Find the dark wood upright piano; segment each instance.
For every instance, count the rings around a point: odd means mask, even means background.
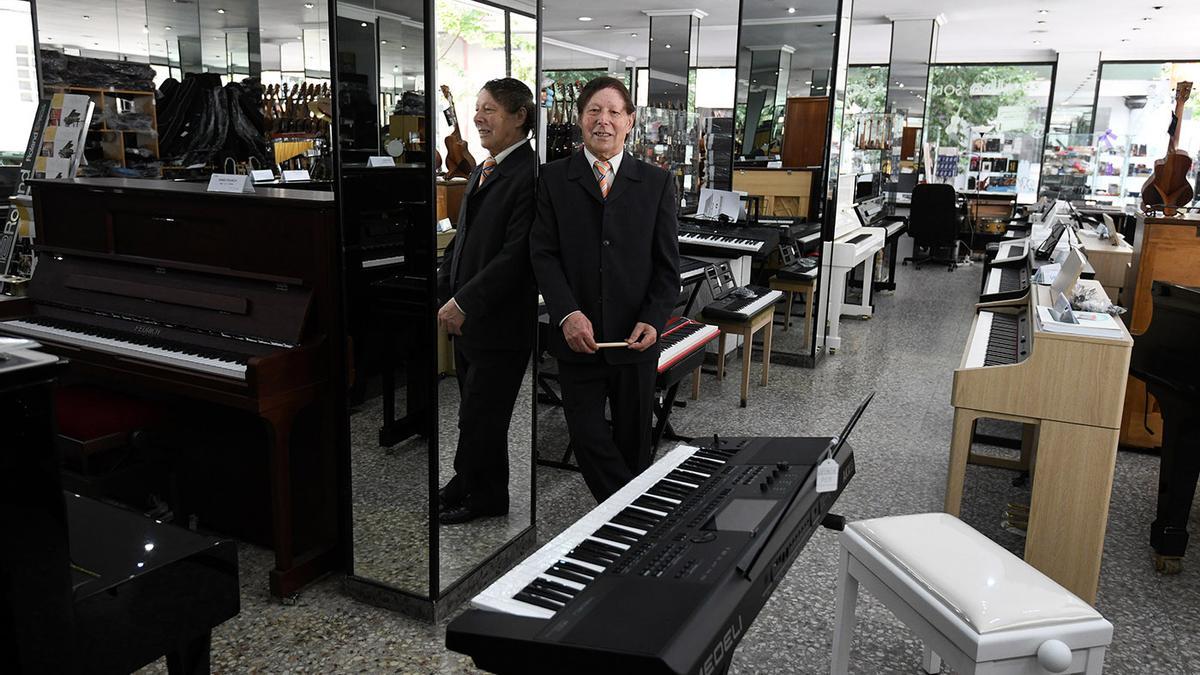
[[[112,383],[157,397],[202,401],[249,412],[261,419],[266,430],[270,500],[271,542],[276,558],[269,580],[272,595],[284,598],[338,564],[338,469],[335,392],[341,349],[336,203],[331,193],[263,188],[252,194],[207,193],[205,185],[146,180],[80,179],[33,182],[38,261],[27,298],[0,301],[0,333],[35,338],[51,352],[70,358],[72,376]],[[317,435],[292,442],[293,423],[301,413],[316,420]]]

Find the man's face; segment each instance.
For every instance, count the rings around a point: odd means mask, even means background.
[[[510,113],[485,89],[479,92],[476,99],[476,108],[473,120],[479,134],[481,143],[493,156],[516,143],[526,135],[523,129],[526,111],[522,108],[515,113]]]
[[[624,98],[614,88],[604,88],[595,93],[586,103],[579,122],[582,132],[584,144],[591,153],[603,160],[607,160],[623,151],[625,140],[634,122],[634,115],[626,111]]]

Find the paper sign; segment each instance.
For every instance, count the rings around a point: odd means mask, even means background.
[[[303,182],[312,181],[308,170],[304,169],[298,170],[286,170],[282,171],[282,178],[283,182]]]
[[[839,470],[839,466],[835,459],[829,458],[820,463],[817,468],[816,488],[816,492],[820,493],[836,491],[838,486]]]
[[[209,192],[244,193],[254,193],[254,188],[250,177],[245,175],[227,174],[217,174],[215,173],[211,175],[207,190]]]
[[[372,156],[368,158],[367,166],[372,168],[385,167],[394,167],[395,163],[394,158],[387,156]]]
[[[255,183],[267,182],[271,182],[275,180],[275,176],[272,170],[268,169],[262,169],[260,170],[253,170],[250,172],[252,178]]]

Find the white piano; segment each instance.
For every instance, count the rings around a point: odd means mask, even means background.
[[[856,316],[867,318],[873,315],[871,303],[871,289],[873,284],[874,256],[884,247],[887,231],[882,227],[862,227],[852,209],[847,206],[838,210],[834,241],[823,243],[822,258],[822,278],[828,289],[828,294],[823,291],[816,326],[829,326],[827,331],[817,331],[817,346],[824,346],[830,355],[840,348],[839,320],[841,316]],[[860,265],[864,268],[862,301],[857,304],[846,304],[845,297],[848,277],[851,271]]]

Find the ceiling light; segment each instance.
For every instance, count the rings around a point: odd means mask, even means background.
[[[835,32],[831,32],[830,35],[834,37],[838,36],[837,35],[837,33]]]
[[[1035,23],[1040,24],[1045,24],[1048,22],[1045,20],[1039,20]]]
[[[297,36],[295,39],[298,41],[303,41],[303,36]]]
[[[611,29],[611,25],[607,25],[607,24],[602,27],[606,30],[607,30]]]
[[[383,45],[389,44],[388,43],[388,41],[386,40],[380,40],[380,44]]]
[[[665,47],[666,49],[670,49],[671,47],[671,45],[670,44],[666,44]]]
[[[805,81],[804,85],[812,85],[812,81]]]
[[[91,17],[88,15],[82,15],[82,19],[85,20],[90,20]]]
[[[164,26],[164,28],[165,31],[169,31],[173,30],[172,26],[168,25]]]
[[[581,16],[577,19],[582,22],[589,22],[593,20],[592,17],[586,16]]]
[[[1125,38],[1120,40],[1122,43],[1126,43],[1129,42],[1129,39]]]
[[[226,12],[226,10],[222,8],[219,8],[214,11],[219,14],[225,14]]]
[[[787,9],[787,13],[792,14],[794,14],[796,11],[795,7],[788,7]]]
[[[360,27],[368,27],[368,24],[365,22],[360,22]]]
[[[638,35],[635,31],[635,33],[631,33],[630,36],[634,38],[638,37]]]
[[[1037,12],[1040,15],[1046,15],[1050,12],[1046,9],[1042,9]]]
[[[401,45],[400,49],[402,50],[406,50],[407,49],[406,45]]]
[[[898,88],[902,88],[901,89],[905,88],[905,83],[901,82],[902,83],[898,83]]]
[[[1142,21],[1150,21],[1153,19],[1150,17],[1143,17]]]
[[[308,3],[304,3],[304,7],[307,9],[313,9],[315,5],[313,5],[315,4],[310,2]]]
[[[681,53],[688,54],[689,52],[689,50],[683,50],[683,52]]]

